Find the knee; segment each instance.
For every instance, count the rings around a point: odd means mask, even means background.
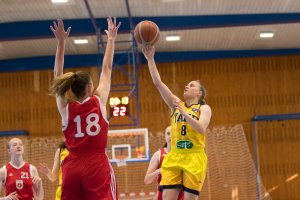
[[[199,199],[199,195],[193,194],[185,191],[184,194],[184,200],[198,200]]]
[[[164,190],[163,191],[163,200],[173,200],[178,198],[179,190],[175,189],[166,189]]]

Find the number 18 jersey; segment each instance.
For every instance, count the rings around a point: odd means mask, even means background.
[[[100,106],[100,98],[94,95],[87,98],[82,102],[75,101],[69,103],[66,107],[65,118],[65,122],[63,122],[63,130],[65,137],[65,141],[68,148],[71,153],[75,155],[88,155],[92,153],[95,154],[99,153],[101,154],[105,153],[105,149],[107,145],[108,124],[107,120],[103,118]]]
[[[171,117],[171,152],[181,153],[188,152],[198,152],[203,151],[203,150],[205,146],[205,135],[196,131],[186,120],[182,115],[178,109],[176,108],[174,112]],[[183,108],[188,115],[197,120],[199,120],[200,114],[200,104],[194,104],[189,107],[186,107],[184,102],[181,101],[180,103]]]

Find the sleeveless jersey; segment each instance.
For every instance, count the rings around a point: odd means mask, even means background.
[[[191,126],[181,114],[177,107],[171,117],[171,151],[174,152],[178,153],[191,152],[198,152],[203,151],[203,150],[205,146],[205,135],[198,132]],[[194,119],[199,120],[200,114],[200,104],[194,104],[189,107],[186,107],[184,102],[181,101],[180,103],[185,111],[189,115],[194,118]]]
[[[32,200],[34,199],[32,185],[33,187],[32,179],[30,171],[30,164],[28,163],[24,163],[24,165],[19,168],[14,167],[12,164],[9,163],[5,165],[6,169],[6,177],[5,184],[6,192],[6,196],[15,191],[18,193],[18,199],[21,200]]]
[[[94,95],[87,98],[81,103],[77,101],[72,102],[68,103],[66,108],[67,120],[67,124],[64,125],[63,130],[65,137],[65,142],[70,152],[75,155],[80,155],[101,154],[105,153],[105,149],[107,145],[108,124],[107,120],[103,118],[101,111],[100,104],[100,98]]]

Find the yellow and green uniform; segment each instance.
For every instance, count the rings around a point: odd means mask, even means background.
[[[61,148],[60,151],[59,159],[60,163],[59,172],[59,179],[58,179],[59,181],[58,186],[56,192],[56,200],[61,200],[62,186],[62,165],[63,161],[65,158],[69,153],[68,149],[66,148]]]
[[[182,187],[186,191],[198,195],[202,188],[205,178],[206,174],[207,162],[207,158],[204,150],[205,146],[205,134],[200,133],[195,130],[186,120],[181,114],[177,108],[171,116],[171,150],[166,156],[163,161],[161,170],[162,176],[162,180],[160,184],[161,189],[179,188]],[[180,102],[186,113],[195,119],[199,121],[200,113],[200,104],[194,104],[189,107],[186,107],[184,102]]]

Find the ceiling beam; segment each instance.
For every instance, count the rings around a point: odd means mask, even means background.
[[[154,55],[157,63],[168,62],[180,62],[198,60],[222,59],[231,58],[242,58],[253,57],[272,56],[295,55],[300,55],[300,49],[279,49],[275,50],[240,50],[218,51],[199,51],[177,52],[158,52]],[[52,69],[54,64],[54,56],[43,56],[39,57],[35,57],[14,59],[4,60],[0,60],[0,72],[26,71],[31,70],[41,70]],[[65,68],[82,67],[86,67],[97,66],[98,54],[91,54],[87,55],[65,55]],[[114,57],[114,61],[121,65],[129,63],[127,59],[128,52],[124,52],[120,53],[116,53]],[[147,62],[141,54],[141,63],[144,64]]]
[[[177,16],[144,17],[132,17],[133,24],[136,24],[143,20],[151,20],[158,24],[158,25],[162,31],[173,30],[196,29],[211,28],[223,27],[246,26],[272,24],[300,23],[300,13],[277,13],[275,14],[247,14],[225,15]],[[0,41],[19,40],[30,39],[49,38],[53,37],[49,27],[52,23],[51,19],[43,21],[30,21],[22,22],[0,23]],[[65,27],[71,26],[72,28],[71,36],[78,36],[93,35],[95,34],[95,30],[93,26],[90,22],[91,19],[68,19],[70,20],[64,20]],[[117,19],[122,22],[122,26],[119,32],[122,33],[129,33],[131,29],[129,21],[127,17]],[[96,18],[96,22],[99,27],[106,27],[106,18]]]
[[[91,22],[95,31],[95,33],[97,37],[97,42],[98,54],[103,53],[104,53],[105,49],[105,47],[101,32],[101,28],[97,26],[97,23],[95,18],[90,7],[88,0],[84,0],[86,7],[90,17]]]

